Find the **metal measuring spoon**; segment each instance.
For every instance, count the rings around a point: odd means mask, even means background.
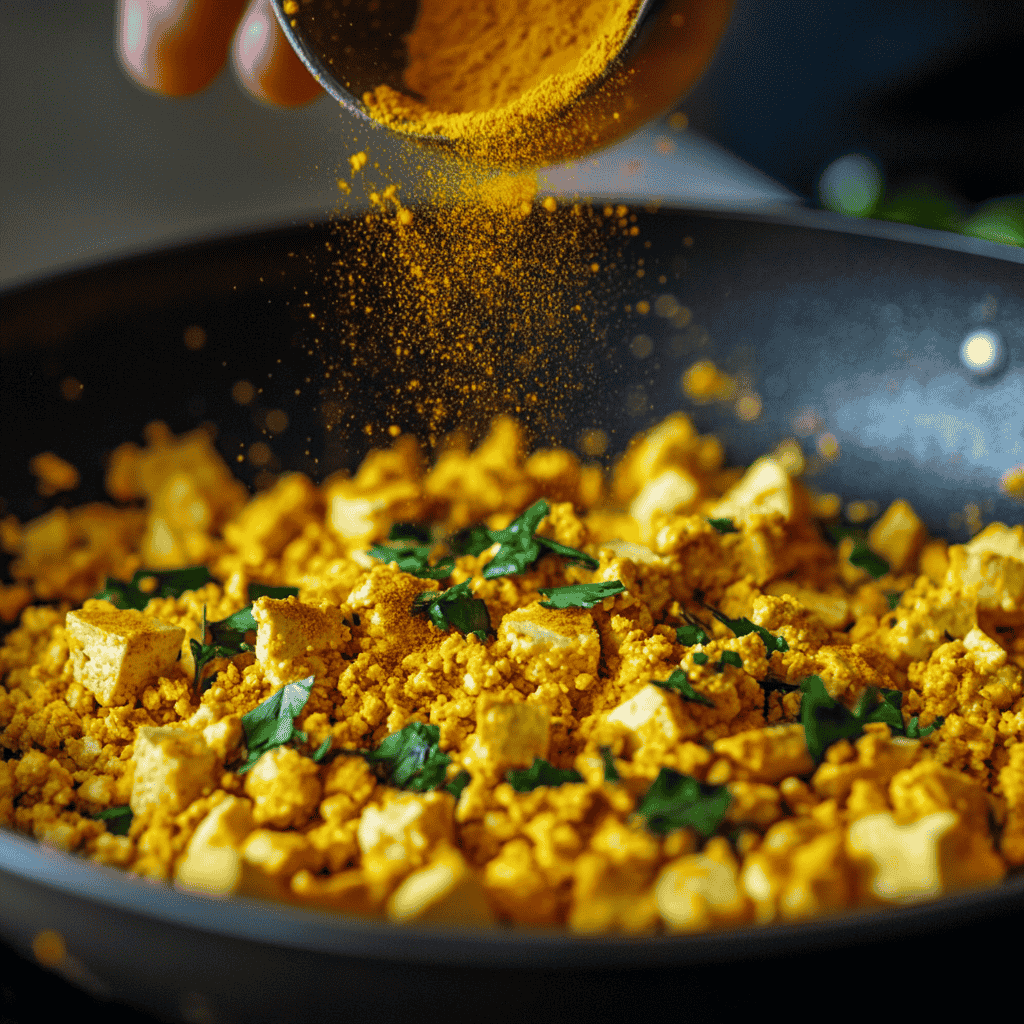
[[[547,163],[586,153],[621,137],[667,108],[689,89],[703,71],[727,23],[734,0],[642,0],[624,44],[603,75],[573,100],[558,116],[542,124],[529,125],[532,143],[522,162]],[[418,3],[414,0],[273,0],[274,11],[290,44],[322,87],[349,111],[383,131],[389,128],[371,116],[362,96],[383,84],[409,94],[402,78],[407,59],[404,38],[416,21]],[[403,131],[395,132],[435,146],[452,147],[452,140],[437,134],[426,135]],[[586,126],[585,131],[568,130],[571,124]]]

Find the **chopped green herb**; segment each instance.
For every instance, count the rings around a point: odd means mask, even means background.
[[[768,658],[777,652],[782,653],[790,649],[785,637],[772,635],[766,628],[755,624],[748,618],[731,619],[713,607],[705,605],[715,618],[729,628],[738,638],[756,631],[765,645]],[[703,595],[699,591],[695,594],[703,605]]]
[[[448,578],[454,569],[454,557],[448,556],[432,566],[429,561],[429,556],[432,550],[432,545],[407,545],[402,546],[374,545],[367,551],[371,556],[387,564],[395,562],[400,570],[420,578],[440,580]]]
[[[656,686],[677,692],[687,701],[701,704],[707,707],[714,708],[715,704],[712,700],[694,690],[682,669],[675,669],[666,681],[650,680]]]
[[[808,749],[815,763],[820,762],[829,746],[842,739],[854,739],[862,735],[864,725],[874,722],[884,722],[897,735],[904,734],[912,738],[919,738],[943,724],[939,718],[926,730],[920,730],[915,717],[904,727],[901,710],[902,695],[900,691],[867,687],[852,712],[828,694],[820,677],[812,674],[800,682],[800,688],[803,693],[799,720],[804,727]]]
[[[743,664],[742,658],[738,652],[728,650],[724,650],[721,655],[717,666],[719,672],[723,671],[726,665],[730,665],[741,669]]]
[[[239,773],[245,773],[252,767],[263,753],[293,741],[306,742],[307,734],[294,728],[294,720],[303,710],[308,700],[315,678],[312,674],[304,679],[287,684],[258,706],[242,716],[241,722],[245,736],[248,757],[239,769]]]
[[[261,597],[265,596],[275,600],[283,600],[290,596],[298,597],[298,588],[281,586],[277,587],[254,583],[248,585],[247,592],[249,601],[253,602]]]
[[[707,839],[718,829],[731,803],[732,797],[726,787],[706,786],[697,780],[664,766],[652,785],[637,806],[636,817],[643,819],[646,829],[658,835],[664,835],[683,827],[692,827],[702,839]]]
[[[705,644],[709,642],[710,638],[706,631],[698,625],[688,623],[677,627],[676,632],[676,642],[686,646],[693,646],[699,644]]]
[[[942,726],[945,720],[944,716],[936,716],[932,723],[926,727],[921,728],[919,724],[919,716],[912,716],[906,726],[906,737],[913,739],[921,739],[926,737]]]
[[[701,652],[697,652],[692,655],[692,659],[695,664],[703,666],[709,661],[709,656],[705,653]]]
[[[894,610],[898,607],[902,594],[898,592],[886,592],[885,595],[889,610]]]
[[[591,569],[597,569],[599,564],[592,556],[559,543],[549,538],[536,535],[535,531],[551,510],[547,500],[539,499],[503,530],[490,530],[482,526],[475,526],[459,532],[449,542],[454,553],[478,555],[495,543],[500,544],[497,552],[484,568],[482,575],[487,579],[522,573],[547,551],[583,564]]]
[[[185,592],[195,590],[215,580],[205,566],[196,566],[170,571],[138,570],[129,583],[107,577],[101,591],[94,596],[109,602],[122,609],[144,610],[151,597],[178,597]],[[157,581],[153,589],[142,590],[138,584],[151,579]]]
[[[565,783],[575,783],[584,781],[580,773],[572,769],[560,769],[553,766],[545,759],[536,758],[530,768],[517,770],[513,769],[506,772],[506,779],[516,792],[529,792],[541,786],[559,786]]]
[[[331,748],[333,737],[329,734],[313,754],[312,756],[312,760],[317,763],[321,763]]]
[[[473,596],[470,590],[470,581],[466,580],[443,591],[429,591],[421,593],[415,598],[411,610],[412,614],[424,614],[439,629],[457,628],[463,635],[473,634],[485,642],[491,626],[486,603],[481,599]]]
[[[121,836],[127,835],[133,819],[133,813],[129,805],[121,805],[107,808],[92,816],[96,820],[101,820],[105,822],[109,833]]]
[[[539,588],[539,592],[549,599],[540,603],[542,607],[556,609],[575,607],[580,608],[593,608],[607,598],[623,593],[626,588],[619,580],[585,584],[577,584],[554,588]]]
[[[619,781],[621,777],[614,764],[614,758],[610,748],[607,746],[601,746],[600,751],[604,768],[604,780],[607,782],[615,782]]]
[[[709,518],[708,522],[718,533],[722,534],[739,532],[731,519],[727,518]]]
[[[445,791],[451,793],[457,801],[463,791],[470,781],[471,777],[469,772],[465,770],[461,770],[452,780],[443,787]]]
[[[206,610],[204,605],[203,616],[203,644],[191,638],[190,647],[195,663],[193,687],[197,692],[200,688],[203,670],[210,661],[219,657],[232,657],[245,652],[252,652],[256,649],[246,640],[247,633],[258,629],[250,607],[244,608],[223,620],[208,623],[206,619]],[[205,638],[208,631],[211,637],[211,643],[205,643]]]
[[[410,522],[403,523],[394,523],[390,529],[388,539],[392,541],[407,541],[411,540],[428,545],[431,540],[430,528],[424,525]]]
[[[849,557],[849,562],[856,567],[865,570],[875,580],[885,576],[891,570],[887,560],[873,552],[864,540],[858,540],[854,545]]]
[[[387,784],[400,789],[416,792],[425,792],[436,789],[444,783],[447,768],[451,763],[451,758],[438,747],[439,727],[414,720],[398,732],[387,736],[374,751],[355,751],[373,766],[379,778]]]

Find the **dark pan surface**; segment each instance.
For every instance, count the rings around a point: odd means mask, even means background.
[[[700,428],[721,434],[733,461],[749,460],[793,433],[793,419],[810,411],[839,441],[842,457],[811,480],[815,487],[884,504],[896,496],[908,497],[935,533],[965,539],[954,517],[973,501],[987,520],[1020,521],[1022,506],[999,493],[1000,474],[1024,460],[1024,271],[1016,262],[886,238],[669,210],[639,215],[640,235],[619,251],[609,281],[616,296],[578,406],[565,410],[550,429],[572,445],[581,429],[603,426],[619,451],[632,434],[677,408],[687,408]],[[908,944],[938,966],[951,956],[996,970],[1004,954],[991,935],[1021,918],[1024,879],[926,906],[795,926],[687,937],[585,939],[552,933],[401,929],[286,908],[192,897],[39,848],[21,836],[0,836],[0,917],[3,939],[23,952],[40,927],[61,930],[80,968],[76,983],[174,1019],[277,1020],[369,1013],[385,1018],[450,1016],[455,1005],[484,1018],[632,1015],[637,1006],[708,1020],[780,986],[796,995],[795,971],[878,977],[879,992],[897,985],[886,965],[903,960]],[[265,410],[285,409],[290,427],[271,443],[278,466],[317,476],[357,461],[367,445],[364,434],[322,431],[306,296],[326,267],[324,244],[358,225],[289,229],[204,244],[87,270],[8,293],[2,307],[3,390],[0,411],[5,449],[0,497],[23,520],[52,506],[36,495],[26,467],[29,456],[50,449],[76,463],[85,478],[73,502],[100,498],[104,455],[155,418],[179,432],[213,420],[227,461],[262,439]],[[680,373],[700,357],[748,379],[765,410],[754,424],[738,420],[731,405],[691,406],[679,390]],[[999,333],[1007,351],[1003,372],[979,381],[962,369],[957,352],[966,333],[981,326]],[[357,397],[362,420],[386,423],[372,379]],[[229,389],[242,378],[264,390],[249,407],[232,402]],[[688,323],[657,314],[662,295],[691,311]],[[184,347],[184,331],[202,326],[208,340],[197,352]],[[69,377],[83,384],[77,400],[62,397]]]

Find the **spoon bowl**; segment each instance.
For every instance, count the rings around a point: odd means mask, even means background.
[[[437,132],[426,133],[414,126],[386,125],[374,117],[363,97],[382,84],[410,95],[403,79],[408,57],[405,38],[414,26],[418,11],[417,0],[305,0],[297,5],[289,0],[273,0],[274,11],[290,44],[322,87],[347,110],[379,130],[392,130],[428,146],[453,150],[482,164],[536,166],[582,155],[615,141],[665,110],[689,90],[703,72],[725,28],[735,0],[640,0],[624,43],[599,77],[590,81],[563,104],[511,127],[504,121],[500,140],[483,129],[452,136]]]

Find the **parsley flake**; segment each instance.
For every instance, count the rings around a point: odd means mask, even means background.
[[[652,785],[637,806],[635,815],[642,820],[647,830],[658,835],[665,835],[682,827],[691,826],[701,838],[708,839],[719,827],[732,801],[731,795],[725,786],[716,787],[704,785],[698,780],[664,766]]]
[[[109,833],[121,836],[127,835],[133,819],[133,813],[129,805],[121,805],[107,808],[92,816],[96,820],[101,820],[105,822]]]
[[[656,686],[679,693],[685,700],[703,705],[714,709],[715,703],[711,699],[695,691],[689,682],[684,671],[680,669],[675,669],[666,681],[650,680]]]
[[[373,545],[367,551],[372,557],[386,564],[397,563],[399,570],[422,579],[442,580],[449,578],[455,566],[454,557],[448,556],[432,566],[429,561],[429,556],[433,548],[431,544],[419,545],[407,544],[397,546],[383,545]]]
[[[619,782],[621,777],[614,764],[614,758],[610,747],[606,746],[601,746],[600,751],[604,769],[604,780],[607,782]]]
[[[536,758],[531,767],[526,769],[511,769],[506,774],[506,780],[517,793],[529,792],[541,786],[547,786],[556,787],[566,783],[576,783],[584,781],[582,775],[574,769],[561,769],[557,768],[544,759]]]
[[[676,628],[676,642],[681,645],[692,646],[699,644],[707,644],[710,640],[708,633],[698,624],[687,623]]]
[[[729,518],[709,518],[707,522],[720,534],[735,533],[739,532],[733,521]]]
[[[703,666],[709,661],[709,656],[705,653],[701,652],[697,652],[692,655],[692,659],[695,664]]]
[[[294,728],[294,720],[304,709],[309,697],[315,677],[311,675],[301,680],[287,684],[258,706],[241,717],[248,755],[247,759],[238,770],[240,774],[247,772],[265,752],[293,741],[306,742],[307,734]],[[328,751],[321,744],[322,756]]]
[[[189,643],[195,664],[193,689],[199,691],[203,670],[210,661],[219,657],[233,657],[244,652],[254,652],[255,648],[245,639],[248,633],[257,629],[251,605],[222,620],[207,623],[205,605],[203,612],[203,644],[192,638]],[[208,632],[212,641],[208,644],[204,641]]]
[[[490,619],[486,604],[482,599],[472,596],[469,579],[442,591],[427,591],[416,595],[410,613],[425,615],[439,629],[457,628],[463,635],[473,634],[484,643],[491,628]]]
[[[900,592],[886,592],[885,595],[889,610],[895,610],[899,605],[902,595]]]
[[[705,605],[715,618],[731,630],[737,637],[741,637],[756,632],[766,647],[766,653],[769,658],[776,652],[780,653],[789,651],[789,646],[784,637],[771,634],[766,628],[755,624],[748,618],[731,619],[715,608]],[[696,595],[703,605],[702,595],[698,591]]]
[[[471,777],[469,772],[463,769],[447,784],[442,788],[447,792],[451,793],[457,801],[465,787],[469,784]]]
[[[865,541],[857,539],[849,556],[849,562],[856,567],[865,570],[874,579],[878,579],[888,574],[890,570],[888,561],[871,550]]]
[[[587,584],[577,584],[554,588],[539,588],[539,592],[549,600],[541,602],[543,608],[560,609],[573,607],[589,609],[598,605],[608,598],[624,592],[626,588],[620,581],[614,580]]]
[[[743,666],[742,658],[738,652],[728,650],[724,650],[721,655],[717,667],[719,672],[724,671],[724,666],[729,665],[739,668]]]
[[[250,602],[254,602],[261,597],[268,597],[275,600],[283,600],[290,596],[298,597],[298,588],[282,586],[278,587],[255,583],[249,583],[247,590],[247,595]]]
[[[215,580],[205,566],[195,566],[177,570],[163,571],[138,570],[129,582],[107,578],[101,591],[96,594],[94,598],[106,600],[123,610],[132,609],[143,611],[152,597],[178,597],[188,591],[193,591]],[[155,586],[143,590],[139,585],[145,580],[155,580]]]
[[[550,552],[582,564],[593,570],[598,568],[599,562],[588,554],[534,533],[550,510],[550,504],[544,499],[539,499],[503,530],[491,530],[479,525],[457,533],[449,543],[455,553],[478,555],[496,542],[500,547],[484,568],[482,575],[489,579],[522,573],[545,553]]]
[[[915,739],[921,739],[926,737],[942,726],[945,720],[944,716],[936,716],[932,723],[926,727],[922,728],[919,723],[919,716],[913,716],[907,724],[905,733],[908,738]]]
[[[439,727],[414,720],[398,732],[387,736],[374,751],[357,751],[374,769],[381,781],[400,789],[416,792],[425,792],[436,789],[444,783],[447,769],[451,762],[451,758],[438,747]]]

